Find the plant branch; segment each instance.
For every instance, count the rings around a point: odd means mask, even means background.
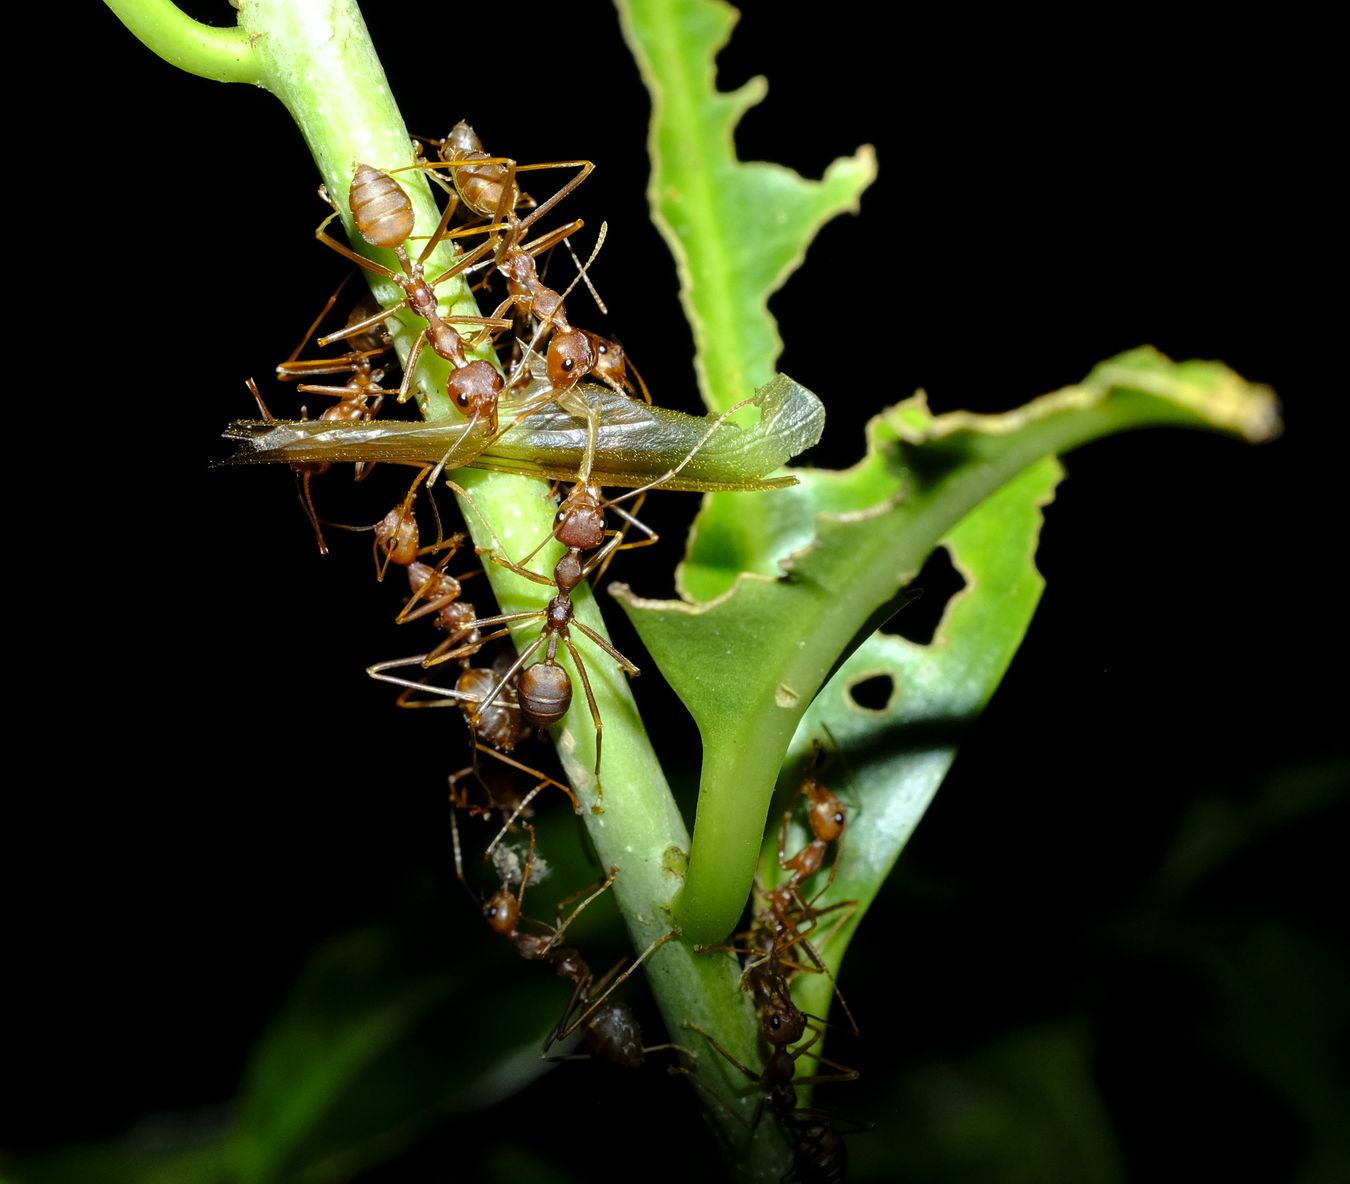
[[[220,29],[205,25],[190,18],[168,0],[104,0],[111,10],[142,43],[171,64],[189,73],[216,81],[260,84],[262,80],[260,66],[246,32],[240,27]]]
[[[295,118],[358,249],[366,252],[343,201],[357,161],[392,170],[410,163],[410,141],[354,0],[240,0],[240,27],[233,39],[251,45],[260,83],[279,98]],[[596,737],[582,694],[554,733],[561,760],[586,810],[586,824],[602,864],[619,869],[613,890],[637,949],[670,930],[670,903],[683,881],[689,837],[622,674],[610,659],[599,655],[586,663],[604,729],[603,797],[593,775]],[[697,956],[688,944],[670,940],[645,963],[647,973],[673,1040],[692,1045],[683,1024],[698,1024],[744,1061],[755,1062],[757,1018],[739,983],[739,969],[732,955]],[[539,482],[500,473],[459,470],[452,477],[473,499],[460,505],[479,548],[503,547],[510,556],[526,553],[551,532],[554,505]],[[786,1163],[786,1147],[771,1123],[762,1123],[750,1138],[745,1131],[755,1098],[744,1098],[744,1079],[719,1057],[698,1049],[696,1073],[724,1104],[706,1101],[706,1109],[749,1162],[751,1178],[775,1179]],[[490,562],[484,566],[503,613],[542,609],[551,591]],[[158,52],[165,43],[169,6],[155,0],[120,5],[134,14],[124,22]],[[433,415],[448,410],[442,387],[447,364],[433,357],[422,372],[423,411]],[[413,201],[417,226],[431,225],[438,217],[425,181],[416,171],[399,174]],[[588,589],[573,592],[576,619],[606,637],[604,624]],[[467,288],[457,276],[446,300],[448,310],[472,315],[477,309]],[[395,337],[404,358],[418,330],[411,314],[398,314]],[[378,276],[371,288],[386,307],[400,298],[396,288]],[[513,630],[517,641],[537,636],[538,622],[523,622]],[[549,570],[560,551],[552,546],[540,556],[540,570]],[[437,248],[444,267],[454,259],[447,242]]]

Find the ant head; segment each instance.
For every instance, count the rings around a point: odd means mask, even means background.
[[[763,1037],[769,1044],[780,1048],[800,1039],[806,1028],[806,1016],[785,993],[773,991],[764,999],[761,1009],[761,1030]]]
[[[503,384],[501,376],[487,361],[475,360],[454,371],[447,381],[447,391],[456,408],[468,417],[482,416],[489,421],[489,430],[495,432],[497,425],[497,401]]]
[[[593,550],[603,543],[605,535],[604,513],[600,506],[600,489],[593,483],[577,484],[563,501],[554,517],[553,536],[567,548],[585,551]]]
[[[404,505],[391,510],[375,527],[375,547],[378,578],[382,581],[390,563],[407,566],[415,560],[419,543],[418,527],[410,506]]]
[[[484,917],[491,929],[501,935],[511,935],[516,929],[520,913],[520,904],[513,894],[503,886],[483,906]]]
[[[537,279],[536,263],[531,255],[514,244],[509,235],[498,269],[508,283],[516,283],[528,286],[531,280]]]
[[[547,366],[549,380],[555,389],[565,390],[574,386],[597,365],[597,353],[588,333],[578,330],[563,332],[555,330],[548,349]]]
[[[631,391],[631,385],[628,378],[625,352],[619,343],[588,332],[596,357],[592,370],[599,379],[616,390]]]
[[[842,834],[847,821],[847,811],[842,801],[828,788],[809,776],[803,786],[803,792],[808,798],[810,827],[815,837],[823,842],[832,842]]]

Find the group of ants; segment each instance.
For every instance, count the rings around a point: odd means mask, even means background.
[[[428,348],[452,365],[445,391],[471,431],[479,423],[498,435],[551,401],[586,422],[587,443],[575,481],[560,502],[549,537],[516,562],[499,545],[480,549],[491,561],[556,592],[544,610],[479,617],[447,568],[467,536],[444,536],[431,491],[446,465],[422,466],[403,499],[373,527],[377,579],[401,566],[410,590],[397,622],[428,620],[444,636],[424,653],[372,665],[370,676],[400,687],[399,706],[455,708],[465,715],[472,742],[473,763],[448,777],[456,874],[467,888],[458,814],[503,822],[483,854],[501,883],[481,907],[488,925],[528,960],[546,963],[573,985],[572,997],[545,1044],[544,1054],[579,1033],[588,1055],[636,1069],[646,1054],[663,1049],[679,1054],[670,1072],[689,1073],[698,1053],[677,1043],[645,1046],[639,1024],[615,991],[675,930],[658,938],[627,967],[596,976],[578,951],[562,944],[575,917],[612,885],[619,871],[561,903],[553,925],[524,916],[524,893],[547,872],[536,852],[533,802],[542,791],[555,787],[581,812],[571,787],[512,756],[515,747],[560,721],[572,705],[572,680],[556,658],[564,646],[583,685],[595,732],[596,811],[603,810],[600,780],[603,724],[584,661],[571,635],[574,628],[631,676],[638,668],[599,634],[574,617],[571,594],[584,580],[600,576],[618,551],[651,544],[657,536],[636,517],[646,493],[670,479],[689,459],[654,481],[609,499],[591,478],[599,425],[579,383],[588,378],[633,398],[651,396],[618,344],[571,323],[565,301],[596,255],[561,294],[545,284],[536,261],[580,229],[580,219],[531,238],[534,225],[582,182],[594,166],[584,159],[526,166],[485,152],[470,125],[461,121],[443,140],[415,139],[412,164],[448,195],[439,223],[415,259],[413,202],[392,172],[359,163],[348,194],[353,225],[365,243],[394,253],[400,271],[373,261],[327,234],[338,208],[316,230],[316,238],[353,263],[398,285],[404,301],[384,310],[360,302],[341,329],[316,338],[320,348],[343,342],[346,353],[301,357],[337,301],[335,292],[276,376],[305,393],[334,399],[318,418],[334,423],[371,421],[390,395],[401,403],[416,395],[417,358]],[[843,923],[855,902],[817,903],[836,877],[846,824],[847,806],[811,773],[779,826],[778,860],[785,877],[771,890],[757,885],[752,922],[717,952],[733,951],[742,961],[741,984],[753,1000],[768,1053],[762,1070],[745,1065],[701,1027],[685,1025],[743,1074],[760,1094],[747,1125],[753,1130],[767,1110],[791,1143],[792,1165],[784,1179],[808,1184],[843,1180],[847,1159],[842,1132],[868,1126],[798,1104],[796,1087],[857,1079],[857,1072],[815,1053],[832,1072],[796,1077],[797,1061],[823,1038],[824,1021],[803,1012],[791,998],[790,983],[799,972],[829,974],[813,935],[828,913],[830,926]],[[435,289],[452,277],[481,271],[504,282],[506,295],[488,316],[443,316]],[[421,322],[397,388],[382,386],[393,345],[388,318],[406,308]],[[515,656],[504,653],[490,667],[471,664],[487,645],[533,617],[542,620],[541,633]],[[331,465],[307,461],[291,465],[321,553],[328,548],[310,484]],[[576,170],[554,195],[537,203],[520,188],[517,177],[534,169]],[[442,240],[482,238],[442,273],[427,277],[426,262]],[[508,329],[515,340],[506,373],[470,354]],[[423,546],[415,510],[422,491],[436,513],[437,541]],[[565,549],[549,578],[527,566],[552,538]],[[789,853],[789,829],[801,804],[805,805],[806,844]],[[436,686],[425,672],[443,666],[459,672],[453,686]],[[699,1080],[713,1103],[746,1123],[738,1111]],[[248,382],[265,421],[273,418],[253,380]],[[499,425],[499,405],[514,408],[509,425]],[[472,505],[472,498],[446,476],[444,480]],[[346,375],[341,386],[313,380]],[[607,526],[607,511],[622,522],[616,530]],[[856,1034],[853,1016],[840,995],[842,1009]],[[357,463],[359,481],[374,465]],[[819,872],[826,883],[810,891]]]

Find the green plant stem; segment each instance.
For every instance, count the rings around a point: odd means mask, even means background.
[[[603,797],[593,777],[595,734],[578,673],[560,650],[576,690],[573,708],[553,733],[563,765],[585,807],[586,824],[602,865],[619,869],[613,890],[637,950],[671,929],[670,903],[682,883],[689,838],[626,683],[614,662],[581,638],[579,645],[596,656],[585,661],[604,729]],[[259,82],[281,100],[299,125],[331,195],[346,195],[356,161],[391,170],[409,163],[411,143],[354,0],[239,0],[240,29],[253,47]],[[745,1063],[757,1063],[757,1016],[739,984],[739,969],[732,955],[696,955],[687,943],[670,940],[644,964],[673,1041],[696,1047],[695,1071],[705,1089],[705,1110],[738,1149],[746,1179],[777,1179],[788,1155],[780,1133],[765,1121],[748,1138],[746,1129],[756,1098],[745,1096],[745,1079],[683,1026],[690,1022],[709,1032]],[[524,554],[550,533],[554,506],[540,483],[511,475],[460,469],[451,476],[473,499],[459,502],[479,548],[502,548],[511,556]],[[160,0],[120,1],[119,16],[153,50],[191,42],[182,14]],[[554,591],[489,562],[484,565],[503,614],[541,609]],[[399,176],[414,203],[418,227],[434,224],[437,215],[424,178],[412,171]],[[603,622],[588,589],[574,591],[575,617],[605,637]],[[456,277],[447,304],[456,312],[477,312],[466,286]],[[400,314],[395,336],[402,357],[418,331],[410,314]],[[387,307],[401,297],[393,285],[376,276],[371,288]],[[447,408],[447,399],[424,386],[423,410],[432,414]],[[529,621],[512,629],[517,645],[538,636],[539,621]],[[425,369],[428,383],[442,386],[446,364],[432,357]],[[447,266],[453,258],[448,242],[431,257]],[[559,550],[546,551],[539,567],[549,572]],[[344,222],[350,222],[345,202],[338,201]]]
[[[162,58],[186,72],[216,81],[260,84],[262,80],[261,65],[254,53],[246,32],[242,27],[218,28],[204,25],[188,17],[168,0],[105,0],[108,6],[136,37]]]

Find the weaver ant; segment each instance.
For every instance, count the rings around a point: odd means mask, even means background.
[[[422,466],[402,501],[388,512],[373,528],[374,535],[373,550],[376,567],[377,581],[382,582],[391,564],[411,569],[413,564],[422,556],[450,549],[449,560],[463,543],[465,537],[462,533],[443,538],[439,510],[433,497],[429,497],[437,526],[437,542],[424,546],[420,545],[420,532],[413,507],[419,486],[431,475],[426,485],[429,490],[440,466]],[[410,569],[409,578],[415,594],[431,578],[423,571],[414,574]],[[436,592],[438,588],[427,588],[426,595]],[[447,586],[440,580],[438,587],[443,590]]]
[[[858,1071],[818,1055],[817,1060],[837,1072],[796,1078],[796,1061],[821,1038],[818,1032],[794,1051],[778,1046],[771,1051],[762,1070],[756,1072],[741,1062],[710,1033],[691,1021],[686,1021],[684,1027],[701,1034],[709,1044],[762,1092],[750,1120],[746,1120],[709,1086],[703,1086],[735,1119],[751,1131],[757,1127],[767,1106],[782,1130],[794,1136],[793,1169],[784,1180],[796,1177],[800,1182],[842,1181],[847,1162],[843,1141],[833,1123],[838,1120],[822,1111],[797,1105],[796,1086],[856,1081],[860,1076]],[[856,1129],[867,1129],[871,1124],[855,1123]]]
[[[338,332],[319,339],[320,346],[352,337],[391,317],[404,306],[426,321],[409,351],[397,397],[399,403],[408,400],[418,357],[425,345],[456,367],[447,381],[447,392],[455,406],[473,422],[482,414],[496,431],[496,401],[501,388],[501,377],[488,362],[468,359],[464,340],[453,326],[457,324],[481,325],[483,331],[467,344],[470,350],[482,344],[493,329],[509,328],[511,322],[478,316],[440,316],[434,288],[465,270],[495,247],[497,227],[487,228],[495,233],[473,250],[460,256],[448,269],[428,281],[423,264],[441,240],[472,231],[448,231],[444,217],[415,262],[409,258],[405,246],[413,231],[414,215],[411,200],[390,174],[365,164],[358,164],[350,187],[349,201],[356,229],[369,245],[393,251],[402,268],[401,274],[365,257],[327,234],[327,227],[338,215],[337,206],[314,233],[320,241],[358,265],[397,284],[404,294],[404,304],[383,310]]]
[[[570,800],[574,812],[581,812],[578,801],[571,787],[510,755],[512,750],[535,732],[534,726],[524,717],[517,699],[510,655],[502,654],[491,667],[464,666],[452,689],[409,679],[392,672],[422,666],[428,654],[374,663],[366,669],[370,677],[402,688],[396,705],[410,709],[455,707],[462,711],[472,734],[472,764],[448,776],[452,806],[468,809],[471,815],[487,815],[502,808],[502,802],[484,780],[477,755],[484,752],[504,766],[535,779],[534,788],[514,801],[503,828],[487,849],[488,855],[518,818],[526,815],[534,798],[546,788],[555,787]],[[489,803],[486,807],[471,806],[460,782],[472,775],[488,791]],[[457,829],[455,833],[456,866],[463,881]]]
[[[506,882],[483,904],[483,916],[494,932],[511,940],[524,959],[550,961],[560,973],[576,981],[590,974],[579,954],[560,945],[567,929],[586,908],[612,885],[618,874],[617,867],[611,867],[608,876],[596,887],[585,889],[559,904],[559,916],[571,900],[583,897],[566,919],[552,926],[522,916],[523,896],[528,885],[535,858],[535,837],[533,827],[527,826],[529,845],[519,879],[519,892],[513,893]],[[536,928],[536,932],[524,931],[521,926],[526,921]]]
[[[507,298],[493,311],[493,318],[513,310],[518,316],[534,317],[539,326],[526,349],[532,351],[546,336],[550,338],[545,361],[550,391],[538,402],[559,401],[587,374],[593,374],[618,392],[633,393],[622,346],[571,324],[565,308],[565,297],[546,285],[539,276],[534,256],[568,239],[583,223],[572,222],[528,243],[524,238],[534,223],[580,185],[595,167],[589,160],[574,160],[520,166],[512,158],[487,156],[473,128],[462,120],[443,141],[434,141],[443,159],[431,163],[418,156],[414,166],[435,175],[434,170],[449,169],[456,197],[477,214],[506,224],[507,231],[492,260],[507,285]],[[522,219],[515,212],[522,201],[515,177],[520,172],[552,168],[576,168],[578,172]],[[511,389],[530,379],[528,363],[524,359],[517,364],[507,385]],[[565,400],[569,411],[593,419],[593,411],[578,400]],[[595,424],[589,421],[590,452],[593,456]],[[527,406],[513,422],[519,423],[535,409]],[[578,274],[595,293],[586,274],[589,261]],[[650,394],[638,376],[644,397],[650,404]],[[589,474],[589,462],[580,476],[583,481]]]
[[[573,626],[618,663],[629,676],[639,675],[639,669],[597,632],[575,618],[570,594],[619,542],[617,535],[583,567],[576,551],[569,551],[555,565],[553,580],[558,592],[544,609],[505,614],[474,620],[470,627],[480,630],[493,626],[504,626],[496,632],[482,635],[485,641],[508,635],[512,624],[542,617],[543,627],[538,637],[522,650],[502,682],[518,675],[517,695],[521,712],[530,723],[541,728],[549,728],[564,717],[572,702],[571,676],[556,662],[557,649],[561,641],[572,658],[586,695],[596,735],[595,777],[597,797],[601,794],[600,783],[603,725],[585,664],[570,635]],[[499,691],[495,691],[480,703],[474,718],[492,705]],[[543,660],[526,667],[527,661],[543,647],[546,651]]]
[[[653,940],[639,956],[616,978],[622,960],[598,980],[593,981],[589,971],[577,956],[580,973],[574,974],[575,985],[572,998],[544,1047],[545,1054],[553,1044],[566,1040],[579,1029],[592,1055],[627,1069],[639,1069],[646,1054],[673,1048],[690,1056],[689,1050],[674,1042],[645,1046],[640,1026],[627,1004],[608,998],[657,948],[679,935],[678,930],[672,930]],[[571,1054],[552,1058],[559,1060],[581,1059],[584,1054]]]

